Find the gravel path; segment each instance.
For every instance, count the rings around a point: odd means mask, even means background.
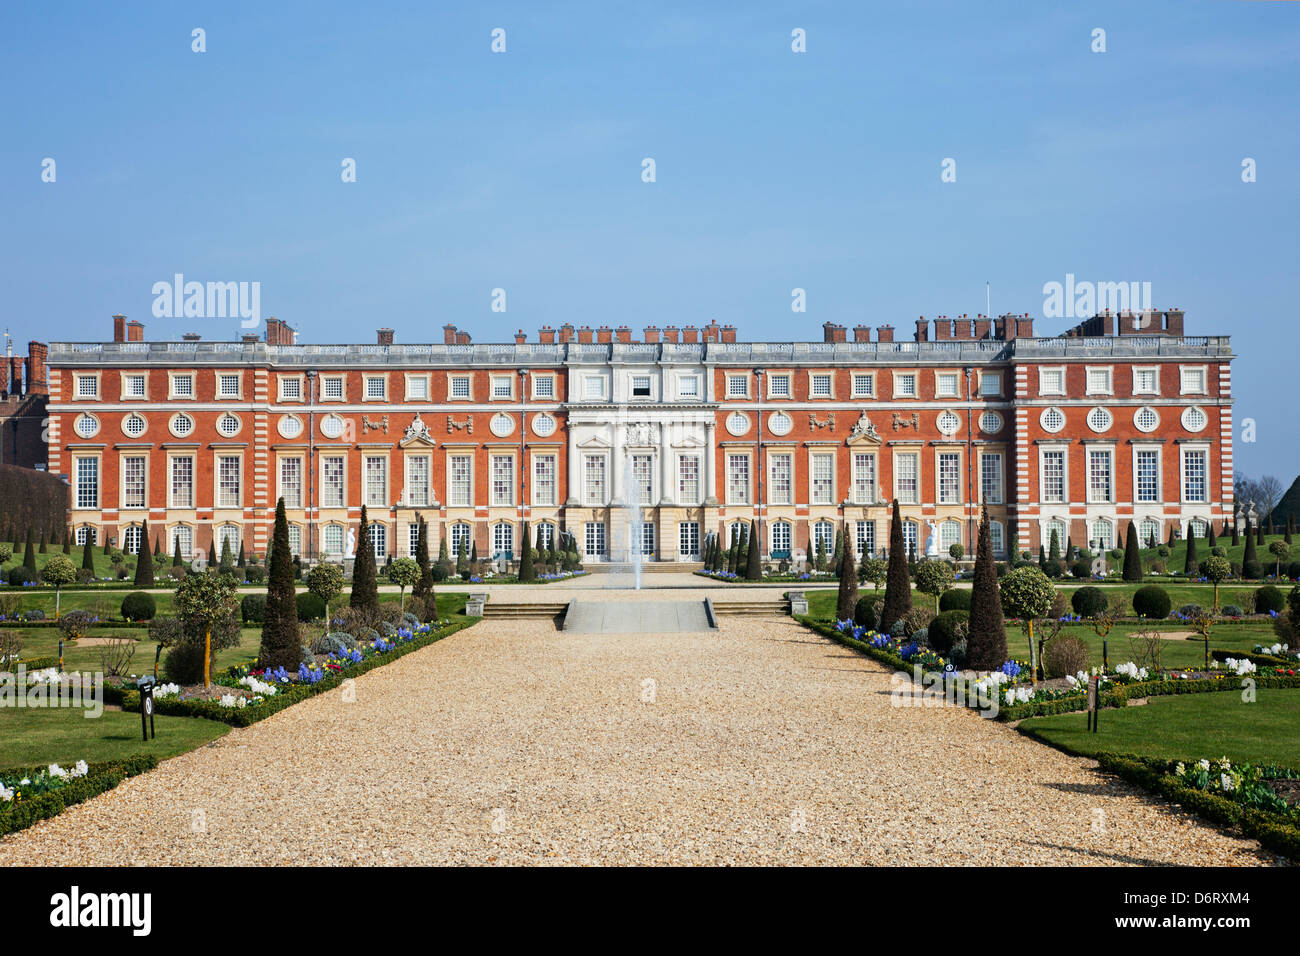
[[[787,621],[725,618],[720,634],[571,635],[533,621],[485,622],[357,679],[355,703],[334,690],[173,760],[109,793],[0,842],[0,865],[509,863],[638,864],[1260,864],[1272,861],[1253,841],[1231,837],[1004,727],[955,709],[891,708],[887,670]]]

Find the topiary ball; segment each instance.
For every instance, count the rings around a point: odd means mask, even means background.
[[[959,610],[969,611],[971,602],[972,590],[955,588],[947,591],[940,597],[939,604],[940,612]]]
[[[1255,594],[1255,609],[1257,613],[1281,612],[1285,604],[1285,598],[1280,589],[1272,585],[1265,585],[1257,590]]]
[[[1132,601],[1135,613],[1140,617],[1148,619],[1162,619],[1168,617],[1172,606],[1171,599],[1164,588],[1154,585],[1146,585],[1135,591]]]
[[[1104,610],[1108,603],[1107,595],[1100,588],[1093,586],[1086,586],[1075,591],[1071,597],[1071,605],[1075,613],[1082,617],[1092,617]]]

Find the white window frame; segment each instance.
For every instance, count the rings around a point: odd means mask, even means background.
[[[101,398],[100,381],[100,373],[80,374],[74,374],[72,401],[97,401]],[[91,391],[87,392],[82,389],[86,384],[90,385]]]
[[[875,372],[855,371],[851,373],[851,393],[853,398],[874,398],[876,394],[875,385]]]
[[[834,379],[834,373],[827,371],[808,372],[808,395],[810,400],[834,400],[835,396]],[[825,391],[820,390],[824,383]]]
[[[980,503],[999,505],[1004,504],[1006,499],[1006,479],[1005,456],[1001,451],[981,451],[980,456],[979,485]],[[988,486],[989,476],[988,463],[997,460],[996,488],[997,496],[990,496]]]
[[[554,507],[558,505],[558,456],[553,453],[533,453],[532,460],[531,502],[533,506],[546,507]]]
[[[608,502],[610,493],[609,468],[609,456],[604,453],[585,453],[582,462],[582,500],[586,506],[605,506]]]
[[[473,376],[469,374],[450,374],[447,379],[447,401],[466,402],[473,401]],[[463,385],[464,394],[457,394]]]
[[[892,398],[896,400],[903,399],[914,400],[919,398],[920,394],[918,373],[914,370],[900,370],[893,373],[892,380]]]
[[[1085,395],[1114,395],[1114,371],[1113,366],[1085,366]],[[1104,376],[1104,384],[1094,385],[1094,375]]]
[[[750,376],[746,374],[733,374],[729,373],[725,375],[726,399],[750,399]]]
[[[181,510],[194,510],[197,505],[197,474],[196,457],[192,454],[174,454],[167,457],[167,499],[169,508]],[[189,469],[188,482],[188,501],[182,502],[177,495],[177,465],[184,462],[188,462]]]
[[[515,400],[515,374],[491,374],[489,378],[489,400],[510,402]]]
[[[300,403],[306,400],[304,376],[293,374],[282,374],[277,376],[278,389],[277,394],[277,400],[283,403],[287,402]]]
[[[699,505],[703,499],[703,461],[701,455],[692,453],[678,454],[677,467],[677,477],[678,505]],[[689,473],[693,468],[693,474]]]
[[[148,399],[148,374],[141,372],[123,372],[121,378],[121,396],[123,400],[130,400],[143,401]],[[136,394],[130,390],[129,384],[137,379],[141,385],[140,393]]]
[[[1132,381],[1133,385],[1132,394],[1136,396],[1158,396],[1160,392],[1160,366],[1134,366],[1132,370]],[[1139,373],[1149,373],[1153,376],[1153,386],[1149,389],[1139,389]]]
[[[463,508],[473,507],[475,499],[475,462],[473,453],[458,450],[447,455],[447,489],[448,507]]]
[[[323,455],[321,462],[321,508],[341,508],[346,507],[347,499],[347,458],[343,455]],[[339,482],[336,486],[329,482],[329,473],[333,462],[339,462],[338,472]],[[331,495],[327,500],[327,488],[331,491],[337,487],[337,499]]]
[[[404,377],[404,401],[432,402],[431,376],[427,374],[418,374],[406,373]]]
[[[405,473],[403,495],[407,507],[425,508],[430,506],[433,500],[432,463],[432,455],[425,453],[409,454],[404,456],[404,467]],[[422,463],[424,472],[422,477],[414,473],[419,469],[418,463]]]
[[[557,383],[555,374],[535,373],[531,375],[531,394],[533,400],[544,401],[553,401],[557,399]]]
[[[362,402],[388,402],[388,378],[386,374],[379,373],[377,374],[363,374]],[[371,387],[374,382],[379,382],[382,394],[376,396],[371,394]]]
[[[1065,366],[1043,366],[1038,368],[1039,374],[1039,382],[1038,395],[1043,396],[1065,396],[1067,391],[1067,372]],[[1059,374],[1060,380],[1060,388],[1048,388],[1047,373]]]
[[[303,483],[305,479],[305,472],[302,455],[285,455],[277,458],[276,466],[277,498],[286,498],[285,507],[289,510],[301,509],[303,505]],[[297,471],[296,482],[296,501],[292,504],[286,495],[285,465],[291,462],[295,463]]]
[[[768,481],[769,493],[769,505],[790,506],[795,505],[795,478],[794,457],[792,453],[784,451],[769,453],[769,477]],[[784,475],[779,474],[778,469],[784,470]]]
[[[793,376],[788,372],[781,372],[777,373],[770,373],[766,376],[767,380],[767,398],[772,399],[791,399],[793,395]],[[783,388],[778,389],[776,385],[778,381],[783,382]]]
[[[726,504],[731,505],[753,504],[753,487],[752,458],[750,453],[729,451],[726,455]],[[743,497],[737,496],[735,492],[737,483],[737,471],[735,466],[739,465],[743,461],[744,481],[745,485]]]
[[[1069,497],[1069,446],[1065,444],[1039,446],[1039,502],[1049,504],[1067,504]],[[1060,476],[1061,490],[1059,498],[1048,494],[1048,471],[1046,467],[1048,454],[1055,456],[1059,454],[1061,461],[1061,472]]]
[[[324,402],[346,402],[347,395],[346,380],[345,376],[335,375],[321,375],[321,387],[319,399]],[[336,397],[329,394],[330,389],[336,383],[339,388],[339,393]]]
[[[942,398],[955,399],[960,397],[960,373],[949,370],[935,371],[935,398]],[[951,382],[951,387],[946,387],[947,382]]]
[[[1115,448],[1109,445],[1101,446],[1085,443],[1084,447],[1086,474],[1086,501],[1090,504],[1105,504],[1114,503],[1116,497]],[[1094,455],[1105,455],[1108,461],[1108,484],[1107,495],[1103,497],[1097,497],[1097,481],[1094,472]]]
[[[390,484],[390,459],[388,454],[363,454],[362,459],[362,467],[363,499],[368,509],[375,508],[385,509],[389,508]],[[377,476],[383,486],[376,491],[375,480]],[[372,470],[372,465],[379,466]]]
[[[1152,504],[1160,504],[1163,500],[1163,455],[1161,446],[1152,444],[1134,444],[1133,451],[1133,480],[1132,499],[1135,503]],[[1141,472],[1139,463],[1143,454],[1154,454],[1156,465],[1154,498],[1144,499],[1141,495]]]
[[[169,372],[169,400],[193,400],[197,397],[195,376],[194,372]],[[188,392],[179,391],[176,384],[183,381],[188,382]]]
[[[962,453],[958,451],[946,450],[940,447],[935,456],[935,500],[937,504],[949,505],[962,503]],[[951,488],[949,494],[945,494],[944,485],[945,481],[944,468],[945,458],[951,463],[955,459],[955,469],[953,474],[949,476]]]
[[[74,455],[72,459],[74,480],[77,486],[74,490],[73,501],[76,510],[99,510],[102,491],[102,463],[100,455]],[[93,476],[83,477],[82,467],[83,463],[93,463]],[[84,487],[85,484],[92,484],[91,488]]]
[[[921,455],[919,450],[913,451],[895,451],[893,458],[893,472],[894,496],[900,504],[911,505],[921,504]],[[908,479],[911,483],[911,490],[907,492],[903,483],[905,479],[903,465],[906,460],[914,470],[912,476]]]
[[[836,457],[834,452],[815,451],[809,453],[809,501],[811,505],[833,505],[837,504],[836,487]],[[819,469],[822,473],[819,477]]]
[[[1208,445],[1193,444],[1180,446],[1180,499],[1183,503],[1192,504],[1208,504],[1211,498],[1210,473],[1210,450]],[[1188,483],[1189,473],[1188,464],[1189,458],[1194,455],[1199,456],[1203,463],[1203,473],[1201,479],[1203,490],[1202,496],[1197,498],[1191,497],[1188,493]]]
[[[873,452],[864,452],[851,450],[851,483],[852,503],[856,505],[866,505],[875,504],[879,478],[877,454]],[[861,466],[864,462],[868,463],[869,475],[863,475]]]
[[[1180,367],[1179,375],[1180,381],[1180,395],[1208,395],[1208,365],[1185,365]],[[1198,374],[1200,378],[1200,387],[1188,387],[1188,373]]]
[[[489,491],[491,507],[513,507],[515,503],[516,477],[515,454],[494,453],[489,456]]]

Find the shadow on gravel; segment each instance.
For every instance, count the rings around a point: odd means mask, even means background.
[[[1048,848],[1067,852],[1080,856],[1136,866],[1148,866],[1171,867],[1179,865],[1157,860],[1110,852],[1073,845],[1056,844],[1044,841],[1027,841],[1027,845]]]

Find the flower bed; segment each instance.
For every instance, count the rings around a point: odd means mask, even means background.
[[[297,672],[257,670],[248,666],[235,667],[214,682],[218,690],[225,689],[226,693],[187,696],[174,685],[167,685],[169,692],[161,697],[155,692],[155,712],[164,715],[201,717],[241,727],[247,726],[314,695],[336,688],[343,682],[442,639],[475,622],[469,621],[432,629],[427,624],[415,629],[399,628],[393,637],[363,642],[355,650],[332,654],[323,662],[312,665],[302,664]],[[119,704],[124,710],[139,711],[140,695],[130,683],[119,687],[105,686],[105,701]]]
[[[1233,768],[1226,759],[1215,761],[1203,760],[1189,767],[1175,761],[1124,754],[1101,753],[1096,756],[1102,769],[1175,802],[1214,822],[1230,826],[1239,826],[1244,834],[1257,840],[1268,849],[1300,862],[1300,807],[1286,799],[1277,782],[1296,780],[1298,774],[1287,768],[1241,764]]]
[[[55,816],[67,807],[84,801],[113,788],[124,779],[151,769],[157,765],[157,758],[151,755],[140,755],[119,761],[89,764],[80,761],[76,767],[65,770],[54,765],[37,768],[24,768],[0,772],[0,826],[0,836],[28,827],[41,820]]]

